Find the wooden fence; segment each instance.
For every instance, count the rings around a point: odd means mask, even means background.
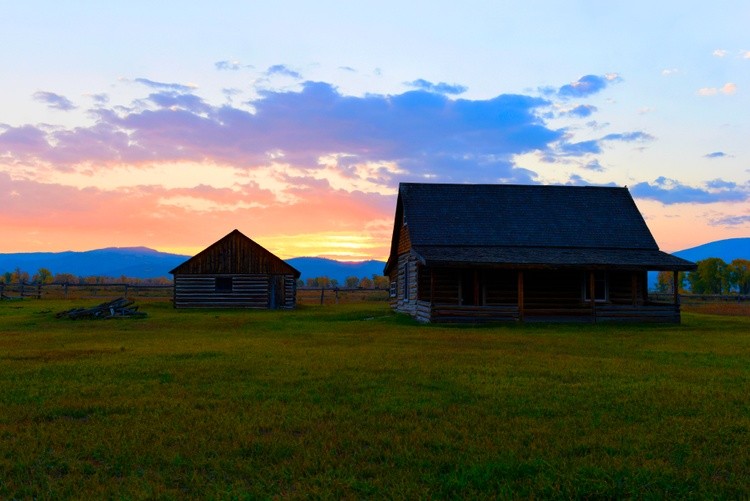
[[[740,303],[750,301],[750,295],[730,294],[726,295],[704,294],[690,294],[680,293],[679,298],[681,304],[699,304],[725,302],[736,302]],[[672,293],[650,293],[648,298],[652,301],[659,302],[672,302],[674,297]]]
[[[67,284],[63,283],[41,284],[6,284],[0,283],[0,298],[7,299],[33,298],[38,299],[81,299],[98,298],[111,299],[119,297],[134,298],[132,297],[172,300],[173,296],[173,285],[135,285],[122,283],[104,284]],[[330,305],[335,304],[368,301],[388,301],[388,291],[380,289],[342,288],[322,288],[298,287],[297,292],[297,303],[308,305]]]
[[[389,291],[384,289],[343,288],[298,287],[296,296],[297,304],[308,305],[328,305],[357,302],[370,301],[382,301],[384,302],[389,300]]]
[[[0,283],[0,298],[5,299],[33,298],[40,299],[67,299],[132,297],[172,299],[173,285],[135,285],[122,283],[102,284],[76,284],[62,283],[40,284],[6,284]]]

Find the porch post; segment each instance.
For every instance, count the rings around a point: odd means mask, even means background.
[[[589,271],[589,293],[591,304],[592,316],[595,315],[595,271]]]
[[[434,275],[434,268],[430,266],[430,303],[434,303],[434,280],[435,282]]]
[[[463,305],[463,280],[462,273],[461,269],[456,269],[456,277],[458,285],[458,300],[457,305]]]
[[[675,305],[679,305],[679,297],[678,276],[678,271],[674,269],[673,274],[673,289],[674,303]]]
[[[519,320],[524,321],[524,282],[523,271],[519,270],[517,273],[517,278],[518,282],[517,287],[518,304],[519,316]]]
[[[480,303],[480,294],[479,279],[479,275],[478,270],[474,270],[473,275],[473,291],[474,305],[479,307]]]
[[[637,272],[632,272],[631,277],[631,291],[632,305],[635,306],[637,305],[637,295],[638,277]]]

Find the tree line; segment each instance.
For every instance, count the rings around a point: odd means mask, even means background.
[[[390,285],[390,279],[386,276],[374,274],[370,277],[362,277],[350,276],[346,278],[343,284],[340,284],[338,280],[323,276],[312,278],[308,278],[304,281],[300,279],[297,286],[303,287],[326,288],[336,288],[340,287],[351,288],[374,289],[388,289]]]
[[[736,259],[728,263],[719,258],[712,257],[695,262],[698,268],[694,271],[685,273],[681,271],[678,275],[678,292],[689,292],[695,294],[724,294],[737,293],[743,295],[750,295],[750,260],[742,259]],[[662,293],[673,292],[673,272],[659,272],[657,279],[657,291]]]
[[[32,285],[59,284],[82,285],[120,284],[137,285],[171,285],[173,281],[166,277],[162,277],[142,279],[123,276],[114,277],[94,275],[90,276],[79,276],[69,273],[58,273],[54,274],[47,268],[40,268],[33,275],[17,267],[15,270],[0,274],[0,284],[23,284]],[[348,276],[342,285],[337,279],[323,276],[298,281],[298,287],[330,288],[344,287],[349,288],[376,289],[389,289],[389,277],[374,274],[370,277]]]
[[[39,269],[32,275],[18,267],[14,270],[5,272],[0,275],[0,284],[27,284],[32,285],[59,284],[82,285],[120,284],[137,285],[171,285],[172,281],[166,277],[160,277],[143,279],[123,276],[114,277],[94,275],[90,276],[79,276],[69,273],[60,273],[54,274],[48,269],[43,267]]]

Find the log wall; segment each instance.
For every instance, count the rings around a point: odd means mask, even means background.
[[[272,290],[271,285],[273,280],[271,275],[256,274],[245,274],[241,275],[175,275],[174,286],[174,308],[197,308],[201,307],[224,308],[248,308],[265,309],[269,308],[272,302],[271,294],[277,292]],[[283,308],[293,308],[295,304],[296,282],[293,275],[285,275],[283,279],[283,298],[276,307]],[[232,278],[232,290],[216,290],[216,278]]]
[[[399,256],[395,274],[396,282],[396,297],[391,299],[391,306],[397,311],[407,313],[414,315],[416,311],[420,278],[420,271],[416,259],[408,253]],[[408,286],[408,297],[406,294]],[[406,278],[408,272],[408,281]]]
[[[644,304],[647,300],[647,277],[645,273],[639,272],[608,272],[609,302],[614,304],[631,305]]]
[[[601,305],[597,306],[595,314],[595,322],[617,322],[680,323],[681,318],[679,305],[671,304],[652,304],[641,305]]]

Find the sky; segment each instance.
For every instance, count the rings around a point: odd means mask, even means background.
[[[167,252],[194,254],[236,228],[281,257],[321,256],[344,260],[387,259],[399,182],[494,183],[627,186],[661,249],[672,252],[719,239],[750,236],[750,3],[743,1],[473,1],[302,1],[124,2],[0,1],[0,253],[145,246]]]

